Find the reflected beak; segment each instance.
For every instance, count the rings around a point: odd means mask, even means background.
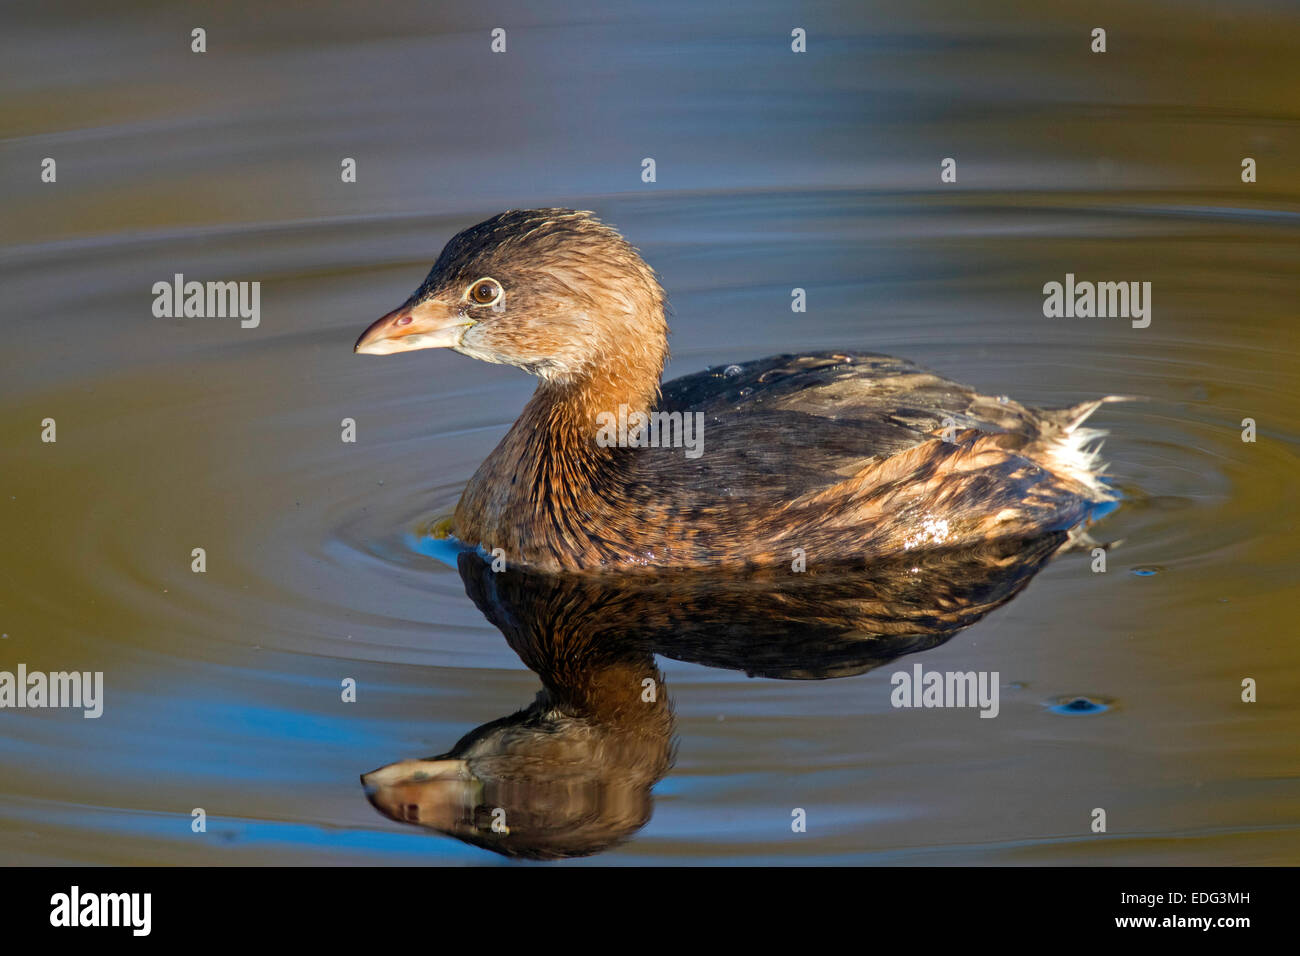
[[[483,798],[483,785],[471,774],[464,760],[443,759],[439,760],[408,760],[389,765],[361,776],[367,798],[379,811],[394,820],[449,832],[473,828],[473,809]]]
[[[369,794],[380,789],[406,783],[422,783],[453,780],[467,781],[473,779],[466,760],[445,759],[406,760],[393,763],[361,776],[361,781]]]
[[[366,329],[354,346],[355,353],[380,355],[429,348],[455,348],[466,330],[475,323],[459,313],[458,308],[436,300],[417,302],[410,300],[404,305],[380,318]]]

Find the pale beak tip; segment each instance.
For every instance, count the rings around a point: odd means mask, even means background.
[[[474,323],[440,302],[408,303],[373,322],[360,336],[354,346],[354,354],[386,355],[401,352],[433,348],[457,348],[466,329]]]

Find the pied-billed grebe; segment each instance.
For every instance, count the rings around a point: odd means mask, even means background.
[[[356,342],[356,353],[381,354],[442,346],[484,361],[515,365],[536,375],[541,383],[513,427],[472,477],[453,515],[450,532],[468,546],[503,550],[507,560],[544,570],[579,570],[639,567],[726,567],[862,560],[921,547],[965,546],[982,540],[1072,528],[1087,519],[1093,505],[1115,496],[1100,479],[1090,442],[1102,434],[1079,426],[1106,398],[1049,411],[983,395],[898,358],[864,352],[830,352],[777,356],[690,375],[659,385],[667,353],[664,294],[655,274],[623,236],[588,212],[550,208],[508,211],[465,230],[449,241],[422,285],[403,305],[372,324]],[[637,426],[655,413],[680,446]]]

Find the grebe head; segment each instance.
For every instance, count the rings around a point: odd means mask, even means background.
[[[551,208],[507,211],[465,230],[449,241],[422,285],[403,305],[372,324],[355,343],[355,353],[384,354],[428,348],[449,348],[482,361],[519,366],[548,382],[571,383],[595,375],[600,368],[631,364],[653,373],[656,384],[666,356],[666,330],[663,293],[655,275],[624,237],[589,212]]]

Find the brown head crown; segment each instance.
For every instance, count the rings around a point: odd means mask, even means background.
[[[371,326],[357,343],[357,352],[384,353],[445,346],[477,359],[522,367],[545,381],[565,385],[594,380],[649,380],[656,385],[667,354],[663,291],[653,271],[621,235],[590,212],[559,208],[506,211],[459,233],[448,242],[419,290],[401,307]]]

